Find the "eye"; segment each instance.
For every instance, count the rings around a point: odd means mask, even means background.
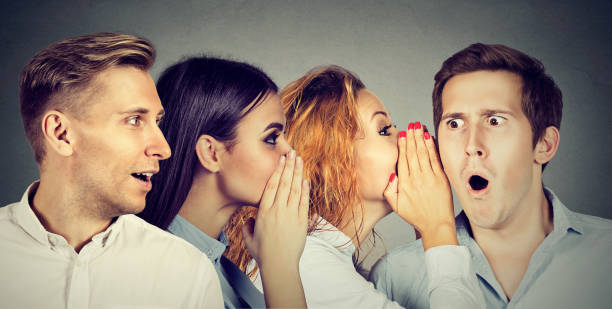
[[[492,126],[498,126],[502,124],[506,119],[502,117],[498,116],[491,116],[487,118],[487,123]]]
[[[383,128],[378,131],[378,134],[382,136],[390,136],[391,134],[388,130],[392,127],[394,127],[395,126],[390,124],[383,127]]]
[[[447,121],[447,126],[452,129],[456,129],[461,127],[464,125],[464,121],[461,119],[455,118],[457,119],[451,119]]]
[[[272,133],[268,135],[264,138],[264,142],[271,145],[276,145],[277,141],[277,138],[281,135],[277,132],[272,132]]]
[[[140,116],[132,116],[127,119],[127,123],[130,125],[134,126],[138,126],[142,123],[141,122]]]

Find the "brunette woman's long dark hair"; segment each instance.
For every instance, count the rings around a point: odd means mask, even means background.
[[[206,134],[231,146],[236,137],[236,128],[239,121],[263,100],[270,93],[276,93],[278,89],[275,83],[260,69],[245,63],[211,57],[192,57],[172,65],[163,72],[157,83],[157,89],[165,111],[160,127],[172,151],[172,156],[168,159],[160,162],[160,172],[152,177],[153,189],[147,194],[145,210],[138,215],[148,222],[165,230],[180,210],[192,185],[196,165],[199,164],[195,151],[196,142],[201,135]]]

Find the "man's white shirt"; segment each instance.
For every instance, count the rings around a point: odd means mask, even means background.
[[[104,231],[96,235],[77,254],[62,236],[46,231],[28,204],[30,190],[36,190],[38,183],[34,183],[24,194],[21,201],[0,208],[0,308],[66,308],[70,309],[99,308],[224,308],[218,278],[210,260],[197,249],[185,241],[153,226],[133,215],[121,215]]]

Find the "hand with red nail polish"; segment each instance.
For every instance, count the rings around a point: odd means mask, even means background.
[[[406,137],[398,140],[399,155],[398,160],[398,175],[392,174],[389,180],[389,184],[384,193],[385,198],[393,210],[403,219],[414,226],[417,231],[421,234],[425,250],[432,247],[443,245],[457,245],[452,194],[448,180],[442,168],[433,139],[429,133],[424,131],[420,121],[409,125]]]

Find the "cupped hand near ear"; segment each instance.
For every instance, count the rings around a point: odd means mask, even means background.
[[[389,184],[384,193],[385,198],[395,213],[412,225],[422,237],[425,250],[429,248],[441,245],[454,245],[458,244],[455,227],[452,193],[446,176],[442,168],[433,139],[423,128],[419,122],[411,124],[406,132],[401,132],[398,142],[399,153],[398,162],[398,177],[391,176]]]
[[[262,278],[265,298],[267,307],[293,307],[302,308],[306,307],[299,271],[299,260],[304,249],[308,224],[309,194],[309,185],[303,178],[303,163],[300,157],[296,157],[295,151],[291,150],[286,158],[282,156],[278,166],[268,181],[260,202],[255,222],[251,219],[242,229],[244,238],[247,248],[257,263]]]
[[[243,229],[243,234],[248,249],[262,269],[268,261],[277,262],[281,260],[292,262],[298,262],[304,247],[308,220],[309,196],[309,184],[302,179],[303,163],[300,157],[296,157],[295,153],[292,149],[286,157],[282,156],[278,166],[268,181],[260,202],[256,222],[250,221]]]

